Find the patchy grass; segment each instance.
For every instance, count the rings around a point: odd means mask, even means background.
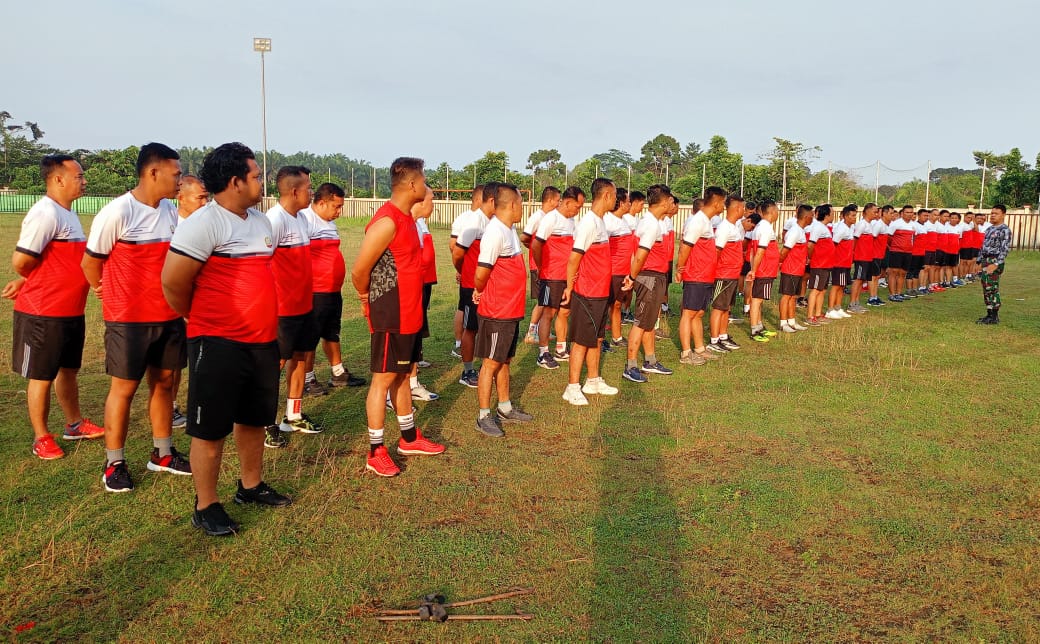
[[[22,381],[9,372],[11,304],[0,304],[0,396],[0,607],[0,634],[20,641],[111,640],[292,641],[296,640],[569,641],[957,640],[1026,641],[1040,640],[1040,515],[1037,383],[1040,376],[1040,254],[1015,254],[1008,263],[1001,327],[976,327],[982,306],[977,284],[761,345],[749,341],[737,355],[640,386],[620,381],[621,356],[605,357],[605,376],[623,392],[578,410],[561,401],[565,373],[538,370],[529,347],[521,347],[514,368],[514,397],[538,419],[494,442],[474,431],[475,394],[456,383],[461,366],[448,357],[455,290],[443,230],[436,232],[442,282],[435,290],[425,382],[443,398],[419,407],[419,423],[450,448],[441,458],[407,459],[403,475],[388,481],[364,474],[363,390],[342,390],[304,405],[329,428],[321,436],[295,436],[289,450],[266,453],[266,480],[295,496],[297,504],[284,511],[231,508],[245,529],[233,539],[210,539],[190,527],[191,481],[145,472],[149,443],[143,396],[134,406],[128,454],[138,489],[131,495],[105,494],[99,481],[104,450],[99,442],[67,444],[67,459],[45,463],[30,457]],[[382,625],[367,617],[378,607],[399,607],[433,591],[458,600],[484,595],[517,585],[535,587],[535,594],[488,607],[505,613],[519,607],[537,616],[529,622]],[[85,414],[100,420],[105,392],[99,306],[91,300],[81,392]],[[367,330],[348,293],[343,345],[351,371],[367,372]],[[356,252],[363,222],[341,222],[348,263]],[[0,246],[13,248],[20,218],[1,217]],[[230,497],[237,465],[233,451],[226,460],[220,491]],[[666,365],[679,367],[674,339],[658,351]]]

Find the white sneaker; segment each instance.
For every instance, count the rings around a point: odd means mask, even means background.
[[[804,326],[799,323],[796,321],[791,325],[795,330],[800,331],[804,331],[808,330],[809,327]]]
[[[843,316],[838,313],[836,310],[831,310],[826,313],[824,317],[828,319],[836,320],[843,319]]]
[[[841,318],[852,318],[853,316],[846,311],[842,309],[837,309],[836,312]]]
[[[790,333],[796,333],[798,329],[796,329],[785,323],[781,325],[781,332]]]
[[[581,389],[583,393],[592,395],[593,394],[613,396],[619,394],[619,389],[609,385],[600,377],[594,380],[589,378]]]
[[[421,382],[415,387],[411,388],[411,394],[412,400],[421,401],[433,401],[439,399],[439,395],[429,391]]]
[[[584,406],[589,404],[587,399],[582,392],[581,388],[576,385],[568,385],[561,397],[572,405],[579,406]]]
[[[525,344],[536,345],[538,344],[539,340],[537,331],[529,330],[525,336],[524,341]]]

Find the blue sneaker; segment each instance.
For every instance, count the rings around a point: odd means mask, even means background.
[[[644,383],[648,381],[648,378],[641,372],[639,368],[628,368],[623,371],[622,377],[627,380],[637,383]]]
[[[550,370],[558,369],[559,365],[550,353],[546,352],[538,356],[536,363],[539,367]]]
[[[644,373],[650,373],[664,375],[672,375],[673,371],[665,367],[658,361],[653,364],[644,361],[641,371]]]

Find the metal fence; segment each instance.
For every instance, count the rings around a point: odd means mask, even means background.
[[[1016,250],[1040,250],[1040,214],[1027,209],[1008,210],[1005,222],[1013,233],[1012,248]],[[457,216],[470,209],[470,200],[435,200],[433,212],[427,221],[432,227],[449,228]],[[371,217],[379,207],[386,203],[387,199],[349,198],[345,201],[342,217],[354,219],[366,219]],[[39,199],[41,195],[9,194],[0,194],[0,213],[24,213]],[[80,214],[89,215],[95,214],[115,197],[84,196],[74,202],[73,209]],[[691,205],[680,205],[679,212],[674,218],[677,236],[681,236],[682,226],[691,211]],[[795,208],[783,208],[774,226],[779,236],[787,219],[795,215]],[[538,203],[524,203],[520,229],[526,223],[527,219],[538,207]],[[260,206],[266,211],[278,201],[276,197],[266,197]],[[946,209],[963,214],[969,209]],[[981,211],[988,212],[988,208]]]

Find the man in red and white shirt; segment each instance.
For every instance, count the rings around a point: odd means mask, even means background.
[[[165,298],[173,310],[186,319],[189,357],[188,435],[192,437],[190,457],[196,496],[192,517],[193,525],[216,537],[234,534],[239,528],[219,503],[217,488],[225,438],[233,432],[241,471],[235,503],[254,503],[275,507],[289,505],[292,501],[262,481],[264,427],[276,413],[279,378],[277,295],[271,264],[273,244],[270,220],[252,207],[261,200],[261,172],[250,149],[239,143],[227,143],[216,148],[204,158],[201,179],[215,199],[177,227],[161,274]]]
[[[73,202],[82,195],[86,185],[82,167],[69,155],[46,155],[41,162],[41,174],[46,186],[46,195],[31,208],[23,220],[19,237],[12,259],[12,266],[18,277],[4,286],[1,296],[14,300],[12,370],[28,380],[27,395],[29,419],[34,435],[33,454],[46,461],[65,456],[47,428],[52,382],[59,403],[66,418],[64,436],[66,440],[92,439],[101,437],[105,431],[80,415],[77,375],[81,364],[85,333],[84,310],[89,287],[80,267],[86,241],[78,216],[71,210]]]
[[[867,311],[860,303],[864,284],[869,284],[874,274],[874,265],[873,261],[874,249],[873,222],[879,215],[878,205],[868,202],[863,208],[862,218],[853,227],[854,246],[853,255],[853,281],[850,291],[850,299],[849,312],[855,314],[861,314]]]
[[[631,300],[631,291],[623,291],[621,287],[624,278],[628,273],[635,246],[635,240],[633,232],[625,218],[630,208],[630,202],[627,190],[623,188],[616,188],[617,195],[613,210],[604,215],[604,223],[609,239],[611,284],[609,314],[609,329],[612,337],[604,346],[604,350],[626,346],[627,342],[622,335],[622,310],[628,308]]]
[[[475,214],[479,211],[483,201],[483,184],[477,184],[471,192],[471,204],[470,209],[456,216],[452,223],[448,245],[449,257],[454,257],[455,245],[460,234],[469,224]],[[463,334],[464,302],[472,303],[472,293],[470,289],[465,291],[461,285],[461,277],[457,272],[456,281],[459,286],[459,299],[458,306],[453,319],[454,347],[451,352],[452,357],[461,358],[461,345]]]
[[[573,244],[574,218],[580,211],[585,201],[585,193],[579,188],[572,186],[564,190],[558,208],[546,214],[541,220],[531,245],[531,252],[539,269],[539,302],[543,308],[539,324],[539,348],[536,362],[539,366],[550,370],[558,368],[558,361],[566,361],[569,357],[566,340],[569,314],[569,306],[561,300],[566,287],[567,265]],[[557,342],[554,353],[549,351],[550,330],[554,317]]]
[[[536,304],[532,311],[529,327],[524,340],[525,344],[538,344],[539,337],[538,333],[539,323],[542,313],[542,307],[538,300],[539,288],[538,266],[530,249],[534,236],[543,217],[557,208],[560,202],[561,194],[559,189],[553,186],[547,186],[542,190],[541,199],[541,206],[529,216],[522,232],[519,237],[522,244],[529,249],[528,254],[530,277],[529,296]]]
[[[427,192],[422,159],[401,156],[390,167],[392,193],[390,200],[378,209],[368,225],[351,274],[352,282],[359,295],[364,313],[369,322],[372,378],[366,401],[369,441],[369,452],[366,468],[380,476],[395,476],[401,472],[387,451],[383,441],[387,392],[391,395],[401,434],[397,453],[405,455],[435,455],[444,452],[444,446],[427,439],[415,425],[409,379],[413,363],[418,362],[423,320],[421,247],[411,208],[425,199]]]
[[[700,208],[688,216],[684,224],[682,241],[677,260],[679,271],[677,278],[683,285],[682,304],[678,330],[681,348],[680,363],[698,365],[717,359],[715,354],[706,350],[703,331],[703,317],[713,298],[718,254],[715,246],[714,231],[711,225],[711,218],[723,212],[725,207],[725,191],[717,186],[707,188]]]
[[[748,278],[751,283],[751,302],[748,314],[752,339],[759,342],[768,341],[777,332],[765,329],[762,318],[762,307],[764,302],[771,299],[772,290],[779,271],[780,257],[774,226],[779,214],[777,204],[771,200],[765,200],[758,205],[762,217],[752,233],[753,254]]]
[[[830,283],[831,271],[834,264],[834,245],[829,225],[833,219],[833,211],[828,203],[816,207],[814,219],[807,231],[807,252],[810,262],[809,266],[810,274],[808,288],[807,325],[812,326],[820,326],[827,323],[823,313],[823,302]],[[831,315],[831,319],[841,319]]]
[[[525,284],[530,276],[524,265],[523,248],[514,228],[522,216],[522,199],[515,185],[495,183],[495,215],[485,228],[474,278],[474,300],[477,304],[478,321],[475,354],[482,358],[477,390],[479,408],[476,429],[489,437],[503,437],[500,423],[521,423],[533,420],[533,416],[524,412],[512,403],[510,391],[510,365],[515,353],[519,337],[519,325],[525,314]],[[491,415],[491,396],[493,385],[497,390],[499,403],[495,417]]]
[[[890,223],[887,230],[889,241],[888,255],[887,253],[889,301],[896,302],[902,302],[909,298],[903,295],[906,288],[906,277],[912,263],[914,228],[911,222],[914,215],[913,207],[909,205],[904,205]]]
[[[812,222],[814,215],[813,207],[801,203],[797,208],[793,223],[785,234],[783,246],[780,250],[780,290],[781,296],[780,305],[781,331],[789,333],[806,330],[809,328],[799,324],[796,318],[797,300],[801,291],[802,279],[805,273],[807,256],[807,240],[805,230]]]
[[[600,365],[602,342],[605,336],[612,281],[610,239],[603,217],[617,203],[617,191],[613,182],[605,178],[596,178],[592,184],[592,202],[589,211],[584,214],[575,229],[573,245],[567,267],[567,286],[562,300],[569,305],[572,313],[568,339],[571,344],[568,385],[562,397],[572,405],[580,406],[589,404],[584,394],[616,395],[619,390],[607,384],[601,376]],[[587,366],[587,378],[583,387],[580,383],[582,366]]]
[[[835,248],[834,265],[831,271],[831,282],[828,305],[828,313],[843,318],[853,317],[842,308],[845,287],[849,287],[853,261],[855,240],[853,227],[858,215],[858,208],[856,204],[848,204],[842,210],[839,218],[832,228],[832,241]]]
[[[437,282],[436,253],[432,235],[426,220],[433,212],[433,190],[428,187],[425,199],[413,206],[412,212],[420,242],[421,252],[423,291],[422,289],[423,323],[420,341],[420,360],[414,364],[409,378],[412,400],[431,401],[439,399],[439,395],[428,390],[418,379],[418,371],[421,365],[424,369],[432,365],[424,359],[423,340],[430,336],[428,313],[432,296],[432,288]]]
[[[497,187],[494,181],[483,186],[483,200],[481,206],[462,223],[452,251],[452,261],[459,274],[460,284],[460,296],[459,309],[463,312],[460,354],[463,364],[463,371],[458,382],[473,389],[477,387],[478,374],[473,365],[474,356],[473,352],[476,333],[478,324],[476,306],[472,297],[475,275],[482,237],[489,219],[493,217],[495,204],[494,197]]]
[[[707,349],[719,354],[723,354],[740,349],[739,345],[728,336],[729,313],[735,301],[740,281],[740,274],[744,259],[743,250],[744,230],[736,223],[745,215],[744,199],[736,194],[730,194],[725,201],[726,210],[715,231],[715,245],[718,256],[715,275],[715,287],[712,300],[709,327],[711,339]]]
[[[185,322],[167,303],[162,293],[161,272],[178,220],[177,210],[171,199],[177,195],[181,177],[178,152],[160,143],[148,143],[140,149],[137,161],[138,184],[134,189],[103,207],[93,220],[82,265],[85,276],[100,299],[105,323],[106,372],[112,378],[105,406],[105,430],[106,460],[101,481],[108,492],[128,492],[135,489],[124,454],[132,401],[142,379],[147,375],[153,448],[147,467],[152,471],[191,475],[190,463],[173,446],[172,429],[174,375],[186,366],[187,355]]]

